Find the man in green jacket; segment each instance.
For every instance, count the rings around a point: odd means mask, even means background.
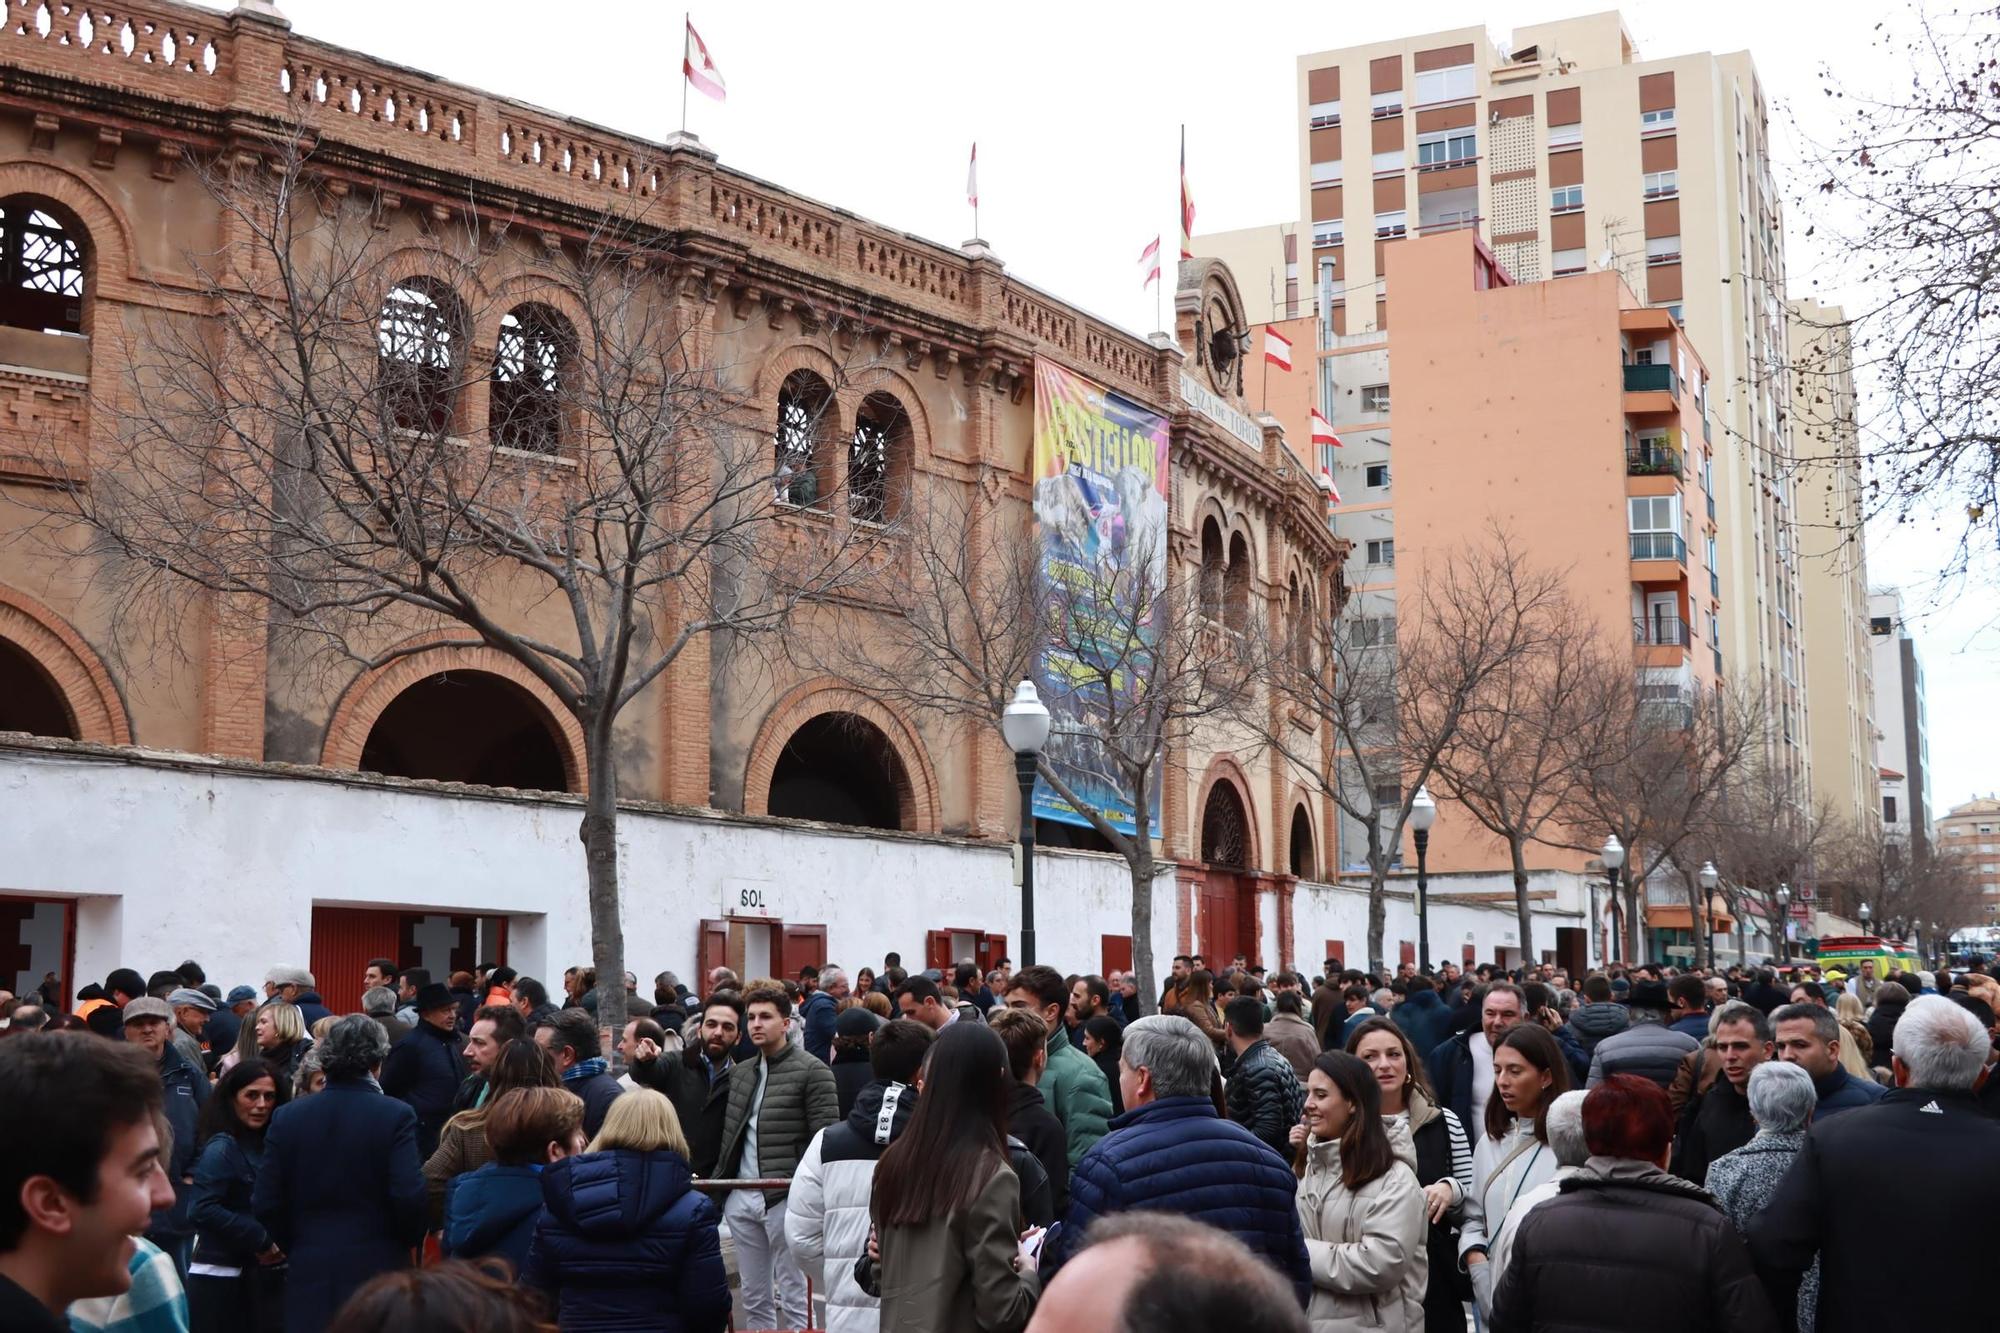
[[[738,1062],[729,1073],[728,1100],[717,1167],[719,1177],[790,1180],[814,1135],[839,1119],[837,1085],[830,1067],[786,1039],[791,1004],[784,990],[770,986],[756,986],[743,996],[747,1028],[758,1058]],[[784,1231],[786,1189],[729,1191],[722,1211],[736,1249],[746,1328],[807,1327],[806,1281],[789,1248]]]
[[[1038,1085],[1048,1106],[1064,1124],[1068,1159],[1072,1168],[1106,1132],[1112,1108],[1108,1083],[1094,1061],[1071,1044],[1061,1021],[1071,993],[1062,975],[1046,965],[1035,965],[1013,974],[1004,1000],[1008,1007],[1037,1013],[1049,1027],[1047,1066]]]

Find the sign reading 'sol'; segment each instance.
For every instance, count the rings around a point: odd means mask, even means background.
[[[1053,717],[1045,758],[1075,795],[1121,832],[1138,831],[1133,801],[1106,755],[1104,736],[1143,694],[1158,627],[1158,603],[1166,588],[1168,545],[1168,418],[1049,361],[1035,363],[1034,508],[1041,544],[1042,576],[1052,604],[1060,605],[1065,631],[1045,647],[1036,671],[1038,688]],[[1090,823],[1084,813],[1039,782],[1034,796],[1036,816],[1081,825]],[[1149,828],[1159,827],[1157,783],[1147,811]],[[1135,608],[1128,600],[1136,589],[1143,602]]]

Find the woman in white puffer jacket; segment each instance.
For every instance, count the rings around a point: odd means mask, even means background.
[[[1337,1050],[1318,1057],[1309,1076],[1302,1124],[1292,1132],[1301,1183],[1296,1197],[1315,1286],[1308,1312],[1312,1333],[1348,1333],[1352,1330],[1385,1330],[1389,1333],[1422,1333],[1425,1322],[1423,1303],[1428,1280],[1427,1217],[1424,1192],[1416,1177],[1416,1153],[1406,1124],[1381,1119],[1379,1086],[1365,1062]]]

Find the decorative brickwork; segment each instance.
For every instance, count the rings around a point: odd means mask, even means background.
[[[320,763],[333,768],[358,769],[368,735],[383,711],[404,690],[427,677],[448,671],[472,671],[502,677],[530,694],[540,706],[561,755],[568,790],[582,794],[587,788],[584,739],[580,725],[543,682],[516,660],[493,648],[440,645],[412,653],[357,677],[343,693],[330,717]],[[449,639],[455,635],[448,631],[426,636],[426,640]]]
[[[125,707],[104,664],[87,642],[44,604],[22,592],[0,584],[0,636],[27,653],[48,673],[61,693],[79,740],[105,744],[132,744],[133,738]]]
[[[900,712],[826,677],[794,687],[767,715],[749,752],[744,781],[744,812],[758,815],[767,814],[771,779],[785,745],[799,728],[813,718],[832,713],[851,713],[868,721],[881,731],[899,756],[906,782],[897,792],[904,831],[938,832],[940,816],[937,776],[926,747],[914,726]]]

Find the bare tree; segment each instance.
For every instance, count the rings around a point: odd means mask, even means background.
[[[1469,716],[1492,705],[1487,690],[1498,674],[1538,650],[1552,629],[1561,594],[1561,575],[1531,567],[1505,531],[1495,526],[1481,540],[1442,551],[1392,606],[1358,598],[1281,634],[1264,673],[1284,708],[1243,714],[1263,743],[1364,829],[1369,883],[1368,953],[1372,966],[1383,967],[1387,882],[1417,790],[1432,779]],[[1289,722],[1288,711],[1330,726],[1332,743]]]
[[[848,550],[830,536],[799,542],[780,532],[770,424],[752,420],[728,366],[676,290],[689,276],[641,227],[604,223],[589,237],[509,237],[503,217],[431,214],[421,235],[362,190],[317,169],[297,139],[202,168],[221,221],[219,248],[189,255],[198,308],[126,330],[129,372],[110,436],[97,442],[90,482],[63,491],[44,523],[59,534],[83,525],[120,583],[121,597],[168,627],[203,623],[190,612],[237,618],[236,631],[295,659],[370,669],[437,647],[490,647],[517,663],[552,694],[580,728],[585,802],[581,828],[602,1022],[623,1025],[625,963],[617,854],[619,779],[613,732],[621,712],[704,639],[722,661],[732,643],[780,627],[801,599],[823,595],[846,576]],[[517,303],[504,316],[475,308],[468,292],[509,290]],[[471,355],[470,330],[499,327],[491,361]],[[483,439],[467,430],[475,394],[492,405]]]
[[[1964,854],[1926,844],[1914,845],[1876,828],[1860,828],[1845,822],[1830,830],[1823,858],[1825,868],[1820,881],[1834,910],[1855,920],[1863,903],[1869,906],[1872,923],[1884,934],[1905,937],[1921,929],[1928,940],[1933,922],[1941,939],[1966,926],[1985,924],[1982,892],[1975,867]]]
[[[1567,742],[1591,721],[1587,712],[1597,701],[1596,683],[1624,665],[1616,650],[1610,650],[1580,607],[1561,594],[1533,610],[1528,648],[1501,663],[1474,694],[1456,730],[1439,753],[1437,771],[1442,787],[1485,829],[1506,844],[1513,879],[1520,946],[1525,958],[1535,958],[1526,851],[1567,808],[1578,777]]]
[[[1992,76],[2000,55],[2000,10],[1989,4],[1941,13],[1918,0],[1896,21],[1875,24],[1874,58],[1822,71],[1823,90],[1841,121],[1830,142],[1809,146],[1798,203],[1838,263],[1829,276],[1855,295],[1848,310],[1855,373],[1881,412],[1865,423],[1869,513],[1936,523],[1957,538],[1947,575],[1992,562],[2000,535],[2000,439],[1989,409],[2000,390],[2000,229],[1994,223],[1994,179],[2000,168],[2000,84]],[[1797,368],[1809,404],[1824,404],[1830,414],[1840,397],[1831,384],[1812,388],[1810,381],[1839,376],[1842,366],[1805,364]]]
[[[1762,744],[1762,710],[1756,697],[1739,692],[1718,692],[1703,697],[1641,678],[1636,668],[1610,671],[1597,682],[1595,700],[1582,710],[1590,722],[1572,732],[1567,744],[1576,781],[1564,820],[1550,834],[1562,844],[1591,854],[1600,851],[1599,832],[1614,833],[1627,849],[1623,910],[1631,962],[1644,955],[1644,885],[1702,832],[1707,818],[1731,776]],[[1696,901],[1691,925],[1699,939],[1703,925],[1702,905]]]
[[[1817,891],[1814,869],[1828,842],[1833,822],[1829,803],[1814,796],[1802,776],[1774,762],[1769,754],[1759,753],[1749,757],[1727,783],[1705,820],[1706,828],[1699,840],[1707,844],[1721,877],[1719,886],[1738,921],[1738,956],[1747,954],[1747,918],[1754,912],[1772,927],[1774,941],[1783,938],[1784,922],[1778,891],[1782,885],[1795,895],[1809,887]]]
[[[1166,783],[1179,774],[1171,759],[1196,744],[1220,741],[1251,683],[1249,629],[1225,629],[1204,604],[1198,574],[1134,554],[1113,577],[1046,578],[1042,544],[1026,502],[936,480],[917,495],[905,531],[909,562],[870,581],[862,597],[884,614],[792,643],[816,667],[864,685],[874,696],[962,724],[967,744],[992,746],[1003,710],[1021,680],[1036,680],[1056,720],[1038,766],[1039,779],[1127,862],[1131,887],[1132,958],[1143,1004],[1157,993],[1152,940],[1154,883],[1165,868],[1147,825]],[[1079,778],[1104,796],[1094,802],[1078,789]],[[1129,825],[1117,812],[1138,812]]]

